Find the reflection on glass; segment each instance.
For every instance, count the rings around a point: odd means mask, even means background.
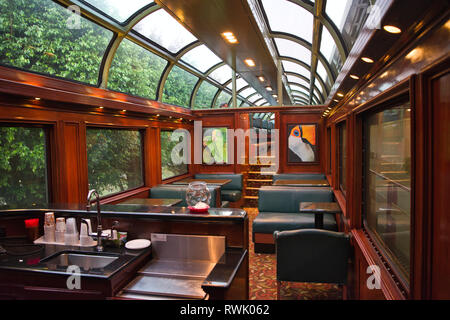
[[[218,90],[218,88],[212,84],[207,81],[203,81],[198,90],[196,96],[194,108],[196,109],[200,109],[211,108],[212,101],[214,97]]]
[[[347,162],[347,133],[346,122],[344,121],[338,126],[339,142],[339,181],[341,190],[346,191],[347,189],[346,176],[347,172],[346,168]]]
[[[113,18],[120,22],[123,22],[140,9],[149,4],[155,1],[143,0],[130,0],[126,1],[120,0],[81,0],[84,2],[88,3]]]
[[[43,203],[48,202],[47,192],[46,141],[45,133],[44,129],[40,128],[8,127],[0,127],[0,206],[5,205],[31,205],[34,203]]]
[[[88,163],[88,173],[89,189],[96,189],[102,197],[103,196],[120,192],[139,187],[143,185],[142,154],[142,142],[141,133],[135,130],[87,128],[86,136]]]
[[[175,53],[189,44],[197,40],[197,39],[169,14],[161,8],[139,22],[133,29],[148,39],[153,41],[170,52]]]
[[[217,81],[218,83],[223,84],[232,78],[232,70],[228,65],[224,65],[220,67],[212,72],[209,76],[211,78]]]
[[[163,102],[180,106],[185,107],[189,107],[190,103],[190,99],[192,91],[198,79],[197,77],[175,65],[169,74],[164,86]]]
[[[0,1],[0,64],[11,66],[27,70],[70,79],[94,85],[98,82],[100,65],[105,51],[112,37],[113,33],[82,17],[76,16],[79,25],[70,23],[74,17],[70,11],[52,1],[44,0],[31,0],[25,1],[15,0],[11,1]]]
[[[225,108],[229,107],[228,103],[232,97],[230,94],[224,91],[222,91],[219,95],[214,105],[215,108]]]
[[[191,65],[196,68],[202,72],[205,72],[213,66],[223,61],[218,57],[209,49],[205,45],[201,45],[191,50],[182,56],[181,60]]]
[[[152,53],[138,45],[124,38],[118,49],[111,66],[108,82],[108,88],[114,90],[123,92],[151,99],[155,99],[158,85],[163,71],[167,63],[167,61]]]
[[[188,168],[187,161],[178,161],[184,159],[183,148],[179,147],[184,146],[186,150],[188,146],[187,133],[180,132],[174,133],[174,131],[161,131],[160,135],[161,149],[161,157],[162,179],[163,180],[184,174],[188,172]],[[173,159],[175,159],[175,164],[173,160]]]
[[[279,31],[293,34],[311,43],[312,43],[313,23],[313,16],[310,12],[298,5],[284,0],[262,0],[263,6],[268,19],[269,24],[272,31]]]
[[[372,232],[382,245],[386,253],[407,279],[409,278],[410,264],[410,214],[411,192],[411,119],[409,103],[405,104],[370,115],[364,121],[365,154],[364,191],[365,198],[364,217],[365,226]]]

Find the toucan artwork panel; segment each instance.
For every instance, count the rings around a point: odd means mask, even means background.
[[[288,163],[314,163],[318,162],[318,153],[317,124],[287,124],[288,142],[288,158],[287,156]]]

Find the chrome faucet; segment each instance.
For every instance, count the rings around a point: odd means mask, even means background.
[[[102,223],[101,216],[100,201],[98,192],[94,189],[93,189],[89,191],[87,198],[87,211],[90,211],[91,205],[91,199],[94,194],[96,198],[97,214],[97,249],[98,253],[103,251],[102,240]]]

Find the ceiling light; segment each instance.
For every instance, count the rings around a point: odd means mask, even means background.
[[[221,34],[224,39],[229,43],[233,44],[238,43],[237,39],[232,32],[226,31],[228,32],[224,32]]]
[[[245,62],[247,66],[251,67],[255,67],[256,64],[255,64],[254,60],[250,59],[245,59],[244,62]]]
[[[266,79],[262,76],[259,76],[258,78],[260,82],[264,82],[265,80]]]
[[[350,74],[350,78],[357,80],[361,79],[357,76],[352,74],[351,76]]]
[[[337,96],[340,97],[344,97],[344,94],[342,93],[337,93]]]
[[[126,112],[128,110],[124,109],[123,108],[122,112]]]
[[[386,25],[382,27],[384,28],[383,29],[388,32],[390,33],[397,34],[401,33],[402,31],[401,29],[395,26],[391,25]]]
[[[275,98],[277,98],[277,95],[275,94],[271,95]]]
[[[272,91],[272,88],[269,86],[267,86],[266,89],[268,91]]]
[[[374,60],[368,57],[362,57],[361,60],[367,63],[374,63]]]
[[[340,100],[334,99],[333,100],[333,101],[338,103],[339,101]]]
[[[99,109],[104,109],[104,107],[102,106],[100,106]]]
[[[41,98],[37,97],[36,97],[33,99],[38,101],[42,99]]]

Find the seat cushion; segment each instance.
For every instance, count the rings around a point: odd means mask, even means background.
[[[243,187],[243,175],[241,174],[196,174],[194,179],[205,179],[206,183],[208,179],[229,179],[232,181],[231,182],[222,186],[222,190],[238,190],[242,191]]]
[[[274,231],[283,231],[301,229],[315,229],[315,214],[286,213],[262,212],[253,220],[253,233],[258,233],[273,234]],[[333,214],[324,214],[324,229],[333,231],[337,231],[337,224]]]
[[[327,179],[325,174],[317,173],[302,173],[300,174],[277,174],[273,175],[273,180],[274,182],[278,180],[323,180]]]
[[[221,197],[222,201],[225,201],[236,202],[240,200],[242,196],[242,192],[238,190],[222,190],[221,193]]]
[[[258,204],[259,212],[272,212],[295,213],[299,213],[299,202],[332,202],[334,198],[332,189],[328,187],[293,187],[271,186],[262,186],[259,191],[259,199]]]

